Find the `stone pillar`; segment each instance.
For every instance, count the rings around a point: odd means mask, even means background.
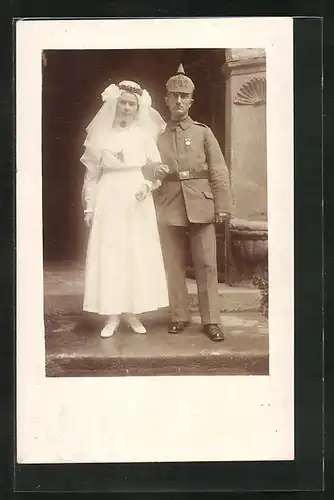
[[[225,149],[226,159],[230,169],[234,206],[234,217],[249,220],[267,220],[267,171],[266,148],[266,64],[265,51],[261,49],[226,49],[226,61],[222,68],[226,82],[225,108],[226,112],[225,137]]]
[[[267,217],[267,163],[266,140],[266,58],[264,49],[226,49],[226,61],[222,67],[225,80],[225,157],[230,170],[234,208],[230,225],[231,247],[229,266],[231,278],[230,283],[251,282],[258,277],[265,276],[268,264]]]

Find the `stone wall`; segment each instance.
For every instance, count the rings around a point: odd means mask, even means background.
[[[230,169],[234,206],[234,216],[238,218],[244,218],[248,220],[265,220],[267,213],[267,174],[266,139],[266,62],[264,49],[226,49],[226,61],[223,67],[223,73],[226,80],[225,106],[226,110],[225,139],[225,149],[226,159]]]

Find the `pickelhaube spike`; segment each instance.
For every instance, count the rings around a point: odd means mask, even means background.
[[[182,63],[180,63],[176,74],[169,79],[166,84],[166,88],[168,92],[192,94],[195,87],[191,79],[187,76],[185,74],[184,68]]]
[[[185,75],[184,67],[182,63],[181,62],[179,66],[176,74],[179,75],[177,74],[181,74]]]

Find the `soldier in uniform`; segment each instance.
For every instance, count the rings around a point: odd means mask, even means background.
[[[223,341],[224,336],[220,320],[217,271],[215,223],[222,223],[230,216],[231,200],[229,173],[219,145],[210,128],[204,124],[193,121],[189,115],[189,110],[193,102],[194,83],[187,77],[181,63],[176,74],[167,81],[165,102],[170,112],[170,119],[164,132],[159,136],[158,145],[163,164],[144,168],[144,175],[151,180],[161,180],[161,186],[154,193],[155,204],[168,286],[171,320],[168,329],[169,333],[178,333],[184,330],[190,321],[188,294],[186,283],[187,246],[186,241],[187,231],[189,235],[191,254],[195,269],[199,301],[199,306],[204,332],[213,341]]]

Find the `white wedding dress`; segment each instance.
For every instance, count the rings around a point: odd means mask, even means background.
[[[83,191],[87,207],[92,209],[94,214],[87,247],[85,286],[83,310],[106,315],[119,314],[125,312],[137,314],[168,306],[168,293],[153,199],[150,191],[145,201],[138,201],[135,196],[138,189],[146,182],[140,168],[148,162],[160,162],[160,157],[155,141],[135,123],[127,127],[112,129],[103,150],[98,152],[87,148],[81,159],[82,163],[87,167]]]

